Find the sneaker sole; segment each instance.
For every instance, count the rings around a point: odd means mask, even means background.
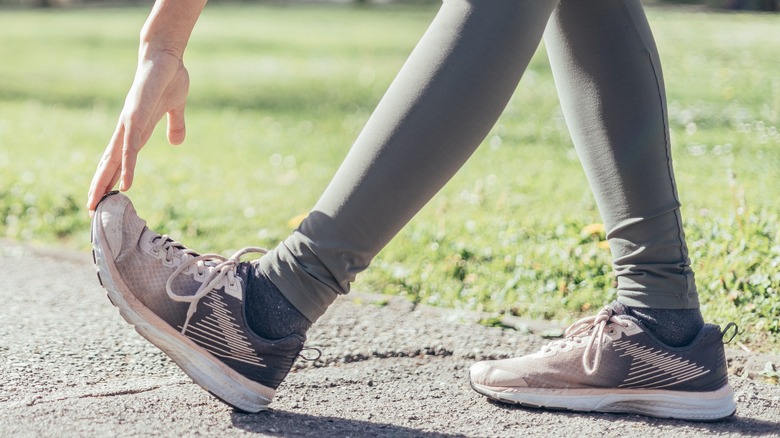
[[[619,413],[638,414],[652,417],[678,419],[696,421],[714,421],[729,417],[735,413],[736,405],[733,399],[733,389],[727,384],[713,392],[689,392],[662,390],[614,389],[558,389],[491,387],[471,382],[472,388],[479,393],[500,402],[516,404],[528,407],[555,409],[583,412]]]
[[[275,394],[275,390],[246,378],[230,368],[210,353],[186,337],[182,335],[140,302],[123,283],[117,272],[109,266],[107,261],[113,259],[110,249],[102,245],[98,221],[93,219],[91,230],[91,239],[93,246],[93,260],[96,266],[98,279],[102,287],[106,290],[109,301],[118,308],[121,316],[142,336],[165,353],[197,384],[222,402],[244,412],[255,413],[266,410]]]

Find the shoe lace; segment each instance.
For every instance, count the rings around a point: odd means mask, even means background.
[[[190,320],[196,311],[199,301],[209,293],[225,285],[233,287],[239,280],[236,275],[237,268],[241,257],[249,253],[256,253],[265,254],[268,250],[257,247],[247,247],[236,252],[230,257],[226,257],[216,254],[195,255],[186,259],[170,276],[166,283],[166,291],[170,299],[179,302],[189,303],[186,319],[182,327],[182,335],[186,332]],[[173,292],[172,283],[176,277],[194,266],[199,274],[205,273],[205,277],[196,292],[192,295],[179,295]],[[195,254],[188,249],[190,255]]]
[[[151,250],[154,254],[158,254],[163,251],[165,252],[165,259],[167,262],[171,262],[177,257],[184,262],[191,257],[199,256],[196,252],[183,246],[183,245],[169,237],[167,234],[156,236],[150,242],[152,246]]]
[[[549,351],[558,346],[563,347],[569,342],[581,343],[584,336],[590,335],[582,356],[582,364],[587,375],[591,375],[598,370],[601,360],[602,349],[598,347],[603,342],[607,326],[611,324],[618,324],[626,327],[628,323],[616,317],[614,310],[609,306],[605,306],[596,315],[580,319],[568,327],[565,331],[563,340],[554,341],[543,347],[543,351]]]

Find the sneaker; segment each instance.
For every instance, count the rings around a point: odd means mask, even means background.
[[[680,348],[670,347],[660,342],[636,319],[627,315],[626,307],[616,302],[605,307],[595,316],[582,319],[568,328],[563,339],[549,343],[536,353],[517,358],[477,362],[470,369],[471,386],[478,392],[498,401],[536,407],[584,411],[640,414],[655,417],[707,421],[732,416],[736,408],[732,390],[728,383],[727,368],[721,331],[718,326],[706,324],[690,345]]]
[[[257,412],[266,408],[303,348],[305,336],[296,334],[277,340],[264,339],[254,334],[247,324],[244,312],[244,285],[253,265],[238,259],[248,252],[266,252],[258,248],[246,248],[227,258],[217,255],[200,255],[168,237],[149,230],[126,196],[112,191],[97,206],[92,225],[93,254],[99,279],[113,305],[119,308],[120,314],[144,337],[163,351],[196,383],[224,402],[242,411]]]

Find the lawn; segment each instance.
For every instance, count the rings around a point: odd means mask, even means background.
[[[246,245],[274,246],[292,230],[294,218],[312,207],[372,110],[435,12],[431,7],[373,8],[327,7],[209,6],[198,24],[185,59],[193,80],[187,115],[188,139],[182,147],[168,147],[161,129],[141,154],[132,198],[150,226],[202,251],[227,253]],[[544,50],[538,51],[506,111],[475,156],[381,254],[353,287],[358,290],[404,295],[420,303],[571,321],[615,297],[609,255],[600,232],[589,232],[600,220],[562,118]],[[780,15],[698,14],[666,9],[649,11],[665,68],[676,171],[691,252],[706,318],[715,323],[737,322],[744,332],[740,340],[754,348],[777,348],[780,336],[780,230],[778,223],[780,188]],[[109,137],[134,71],[138,32],[148,10],[139,8],[0,12],[0,213],[0,237],[88,249],[88,217],[82,207],[94,167]]]

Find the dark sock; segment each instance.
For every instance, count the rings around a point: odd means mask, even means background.
[[[312,323],[291,304],[273,283],[257,270],[256,266],[243,262],[239,273],[245,282],[245,317],[250,328],[259,336],[268,339],[279,339],[295,333],[304,337]]]
[[[687,345],[698,335],[704,324],[703,318],[699,309],[661,309],[630,307],[626,306],[629,311],[629,314],[637,319],[652,332],[653,335],[662,342],[673,347],[681,347]]]

